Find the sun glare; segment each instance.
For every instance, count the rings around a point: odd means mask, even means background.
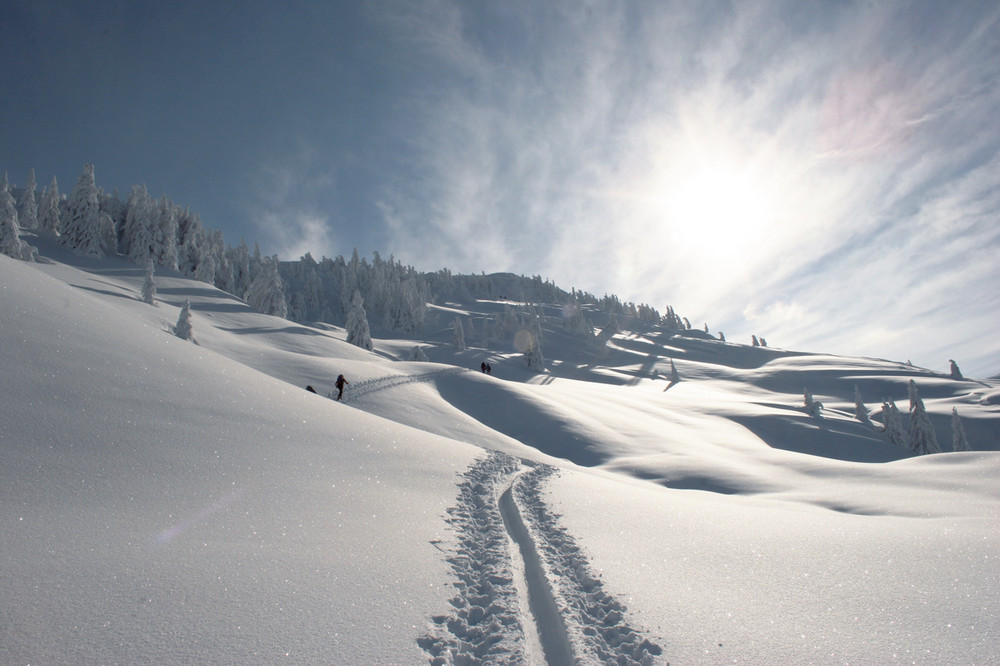
[[[686,178],[682,178],[672,184],[665,202],[665,222],[671,230],[671,235],[690,251],[713,255],[730,262],[741,253],[751,251],[767,232],[773,213],[769,194],[763,184],[757,181],[751,173],[723,166],[698,168]]]

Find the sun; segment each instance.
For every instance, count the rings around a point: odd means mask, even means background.
[[[691,172],[672,179],[662,200],[664,221],[670,230],[670,235],[686,250],[728,261],[765,241],[775,213],[772,196],[766,183],[749,168],[725,164],[698,165]]]

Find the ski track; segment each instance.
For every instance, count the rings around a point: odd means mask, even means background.
[[[416,641],[428,654],[432,665],[461,664],[526,663],[524,622],[535,622],[542,636],[543,650],[549,663],[653,665],[663,649],[627,623],[626,607],[607,592],[574,539],[558,523],[558,516],[549,511],[542,498],[542,485],[557,469],[541,464],[519,475],[520,460],[494,450],[463,473],[456,505],[448,509],[448,521],[457,534],[457,546],[448,561],[457,579],[451,613],[432,617],[431,631]],[[525,559],[530,611],[520,608],[508,532]],[[546,575],[532,575],[533,569]]]
[[[627,623],[627,607],[604,590],[602,582],[571,535],[558,524],[558,515],[549,511],[541,496],[543,481],[558,471],[552,466],[540,465],[519,478],[513,487],[514,497],[536,545],[542,565],[554,587],[553,591],[569,633],[569,638],[577,655],[587,655],[581,661],[585,663],[616,664],[622,666],[655,664],[663,649]]]
[[[451,367],[420,374],[404,375],[390,375],[374,378],[348,385],[345,389],[341,401],[346,403],[351,402],[366,395],[405,384],[431,381],[443,375],[454,374],[471,371],[467,369],[458,367]],[[336,400],[336,391],[331,391],[326,397]]]
[[[448,521],[457,533],[458,541],[455,553],[447,559],[457,579],[454,584],[457,594],[450,602],[454,609],[450,614],[433,617],[433,633],[418,639],[418,643],[431,657],[432,665],[457,664],[522,663],[526,661],[524,630],[507,537],[497,502],[498,495],[504,483],[520,466],[518,459],[494,452],[467,470],[460,485],[457,505],[448,509]]]

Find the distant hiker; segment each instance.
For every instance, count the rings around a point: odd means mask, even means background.
[[[482,362],[481,365],[481,372],[485,374],[486,370],[487,367],[485,362]]]
[[[345,378],[343,374],[340,374],[336,380],[335,385],[338,390],[338,394],[336,400],[341,400],[343,394],[344,386],[349,383]]]
[[[305,390],[312,393],[317,393],[313,386],[309,385],[308,385]]]
[[[490,365],[491,364],[486,364],[486,373],[491,375],[492,369]]]

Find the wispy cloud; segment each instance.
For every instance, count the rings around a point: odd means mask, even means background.
[[[343,249],[338,247],[328,203],[330,192],[335,189],[336,176],[331,168],[324,168],[314,149],[300,148],[297,152],[258,167],[255,177],[254,198],[245,209],[252,223],[262,236],[262,240],[266,247],[273,248],[281,259],[296,259],[308,252],[318,256],[336,256],[343,253]]]
[[[891,356],[903,348],[930,365],[944,341],[965,346],[969,355],[998,364],[995,347],[970,341],[968,331],[997,325],[997,302],[987,300],[977,312],[968,295],[1000,279],[997,267],[977,255],[997,250],[998,189],[1000,33],[996,8],[967,6],[844,3],[803,8],[799,3],[707,4],[505,4],[501,7],[442,2],[410,7],[393,16],[404,52],[436,73],[407,97],[409,179],[385,189],[385,219],[409,260],[432,258],[457,270],[540,271],[561,283],[665,305],[738,334],[763,333],[776,344]]]

